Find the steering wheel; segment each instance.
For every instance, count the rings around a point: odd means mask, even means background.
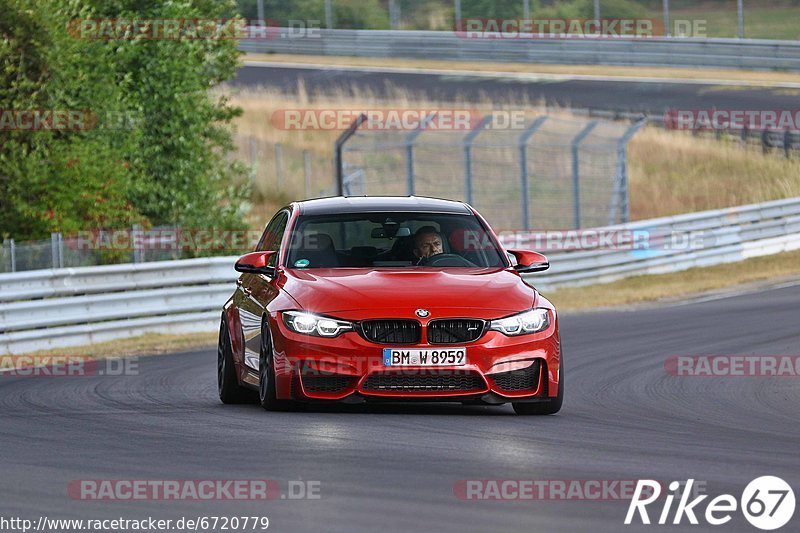
[[[421,266],[448,267],[475,267],[476,265],[460,255],[448,253],[441,253],[421,260],[419,264]]]

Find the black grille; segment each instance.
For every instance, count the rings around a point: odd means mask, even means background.
[[[537,388],[539,377],[539,370],[540,366],[539,362],[535,362],[530,366],[523,369],[500,373],[491,375],[491,377],[499,389],[507,391],[513,391],[532,390]]]
[[[455,371],[449,372],[442,371],[436,374],[410,374],[390,373],[372,374],[364,381],[363,390],[378,391],[416,391],[420,392],[427,391],[477,391],[485,388],[485,384],[479,375],[472,373],[467,373]]]
[[[314,376],[304,375],[302,378],[303,388],[309,392],[320,392],[335,393],[340,392],[350,387],[354,384],[355,378],[350,376],[334,375]]]
[[[414,344],[420,342],[420,334],[421,328],[419,322],[412,320],[370,320],[361,323],[361,330],[365,338],[372,342],[386,344]]]
[[[446,344],[471,342],[476,340],[481,337],[484,331],[485,324],[483,320],[469,319],[441,319],[429,321],[427,331],[428,341],[432,344]]]

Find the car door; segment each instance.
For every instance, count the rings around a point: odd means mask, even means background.
[[[274,279],[262,274],[242,274],[237,282],[241,296],[239,308],[245,348],[245,363],[252,368],[258,368],[258,362],[261,339],[261,320],[266,307],[278,294],[278,290],[274,283]],[[275,215],[268,225],[256,251],[280,251],[285,231],[289,218],[289,210],[283,210]],[[277,267],[279,254],[275,254],[270,261],[270,266]]]

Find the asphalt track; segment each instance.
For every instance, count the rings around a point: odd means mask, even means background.
[[[441,404],[326,407],[298,413],[267,413],[256,405],[222,406],[216,397],[215,354],[211,351],[141,358],[138,375],[44,378],[0,376],[0,515],[5,517],[118,518],[266,515],[271,521],[270,531],[488,532],[493,531],[653,531],[660,526],[623,527],[627,501],[463,501],[454,496],[454,483],[467,479],[633,480],[646,477],[666,481],[691,478],[706,481],[706,493],[739,495],[751,479],[770,474],[785,478],[798,493],[800,474],[798,407],[800,403],[800,377],[731,378],[677,377],[665,373],[664,360],[672,354],[800,354],[800,285],[716,300],[639,309],[562,316],[567,392],[563,412],[552,417],[517,417],[509,406],[481,407]],[[78,479],[251,479],[278,479],[284,491],[288,480],[319,480],[320,500],[94,502],[69,499],[67,482]],[[670,527],[670,531],[756,531],[738,512],[726,526]],[[799,512],[782,531],[797,531]]]
[[[796,110],[799,88],[745,86],[677,81],[570,79],[527,79],[513,76],[489,77],[485,75],[435,73],[381,72],[370,69],[311,68],[292,65],[272,66],[244,66],[230,84],[241,87],[270,87],[289,94],[297,93],[298,83],[302,82],[310,94],[338,91],[367,90],[378,96],[384,96],[398,89],[424,95],[429,99],[443,101],[467,100],[474,101],[486,98],[498,102],[543,101],[550,105],[587,109],[644,113],[658,115],[669,109]]]

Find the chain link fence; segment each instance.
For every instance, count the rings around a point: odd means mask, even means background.
[[[334,29],[451,30],[458,21],[471,17],[484,18],[539,19],[556,17],[595,18],[647,17],[663,25],[665,35],[685,35],[729,38],[796,39],[800,36],[797,26],[783,21],[791,21],[800,14],[800,6],[795,2],[772,2],[764,0],[708,0],[700,4],[695,0],[632,0],[622,4],[615,0],[595,0],[591,2],[518,0],[494,5],[477,0],[388,0],[368,6],[361,3],[359,12],[354,13],[353,8],[359,0],[323,0],[314,6],[285,4],[279,7],[264,0],[238,0],[240,11],[246,19],[264,20],[265,16],[287,25]]]
[[[12,238],[0,243],[0,273],[57,268],[68,268],[109,264],[132,263],[173,260],[195,255],[193,251],[186,248],[186,243],[194,243],[199,241],[196,232],[182,236],[181,230],[174,226],[161,226],[146,230],[136,226],[126,230],[97,230],[80,232],[76,235],[65,236],[60,233],[52,233],[50,239],[34,241],[17,242]]]
[[[419,195],[466,201],[480,211],[497,230],[566,229],[599,226],[627,222],[629,218],[627,160],[627,145],[634,134],[644,125],[644,120],[633,124],[543,116],[529,119],[522,129],[488,130],[486,119],[468,132],[417,129],[410,132],[357,129],[342,142],[341,155],[342,192],[347,195]]]
[[[333,163],[329,153],[323,154],[268,141],[256,136],[240,135],[234,139],[238,158],[250,167],[249,177],[256,199],[279,195],[291,200],[315,198],[335,194],[335,185],[332,175]]]

